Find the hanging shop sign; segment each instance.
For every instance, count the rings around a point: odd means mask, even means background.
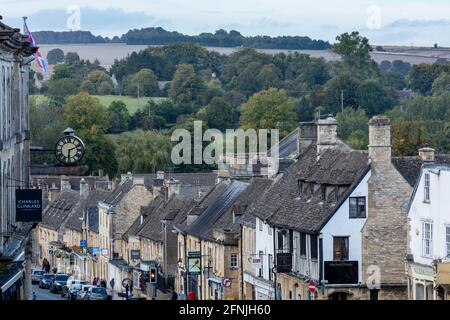
[[[16,222],[42,222],[42,189],[17,189],[15,193],[16,199]]]

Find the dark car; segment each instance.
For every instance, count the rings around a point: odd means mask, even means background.
[[[45,273],[42,277],[39,283],[39,288],[48,289],[49,289],[51,285],[55,278],[55,274]]]
[[[81,290],[81,286],[84,285],[88,284],[87,281],[73,279],[75,280],[68,280],[66,284],[66,285],[63,286],[61,296],[70,299],[75,299],[76,295],[79,290]]]
[[[81,290],[83,285],[78,283],[71,286],[70,288],[66,289],[68,291],[66,291],[64,296],[68,299],[71,300],[76,300],[78,294]]]
[[[33,268],[31,277],[32,279],[32,284],[34,284],[39,283],[42,278],[44,271],[38,269],[34,269]]]
[[[63,287],[64,286],[65,286],[69,277],[67,274],[56,274],[55,278],[50,287],[50,292],[55,293],[55,294],[61,292]]]
[[[91,287],[88,292],[87,295],[87,299],[90,300],[109,300],[110,298],[107,292],[106,288],[102,287]]]

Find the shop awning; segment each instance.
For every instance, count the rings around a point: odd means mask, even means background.
[[[7,290],[20,279],[22,278],[23,272],[23,267],[22,262],[0,261],[0,290],[3,292]]]
[[[217,278],[208,278],[208,282],[209,284],[212,283],[222,286],[222,280]]]

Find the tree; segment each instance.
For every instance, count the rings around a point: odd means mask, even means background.
[[[260,91],[261,88],[256,77],[260,72],[262,68],[262,64],[257,61],[253,61],[249,63],[245,67],[234,80],[234,87],[243,93],[248,96],[256,92]]]
[[[418,149],[427,145],[431,142],[426,130],[424,123],[419,121],[403,121],[397,123],[392,126],[392,131],[393,153],[396,156],[412,156],[417,154]]]
[[[249,101],[241,106],[241,115],[240,122],[243,129],[280,129],[280,138],[290,133],[296,126],[296,115],[294,110],[295,106],[294,101],[290,98],[285,90],[272,88],[255,94],[248,100]]]
[[[343,74],[335,77],[331,79],[323,86],[321,95],[323,99],[322,102],[323,106],[325,106],[327,111],[331,113],[336,113],[342,110],[342,101],[344,106],[358,107],[358,89],[360,84],[359,80],[351,75],[347,74]]]
[[[127,107],[125,103],[121,101],[113,101],[108,108],[107,113],[108,111],[109,131],[111,133],[120,133],[128,130],[128,126],[129,119],[130,117]]]
[[[431,91],[433,95],[438,95],[446,92],[450,92],[450,73],[441,73],[434,81],[432,85],[432,89]]]
[[[80,58],[78,54],[79,53],[73,52],[68,52],[67,54],[66,52],[64,63],[69,65],[73,65],[78,63],[80,62]]]
[[[91,172],[97,171],[101,169],[109,175],[114,176],[118,171],[118,166],[116,156],[116,150],[117,146],[112,139],[106,136],[101,134],[89,135],[90,134],[84,135],[80,135],[84,142],[86,147],[86,151],[81,163],[88,166]]]
[[[450,92],[446,92],[439,95],[423,97],[424,96],[419,96],[413,99],[410,103],[410,105],[407,111],[411,118],[418,120],[450,120]]]
[[[209,128],[215,128],[223,131],[232,127],[233,115],[233,109],[223,98],[219,97],[214,97],[209,104],[205,109],[205,114],[207,123]]]
[[[351,33],[344,33],[336,37],[337,42],[332,46],[333,51],[337,54],[341,55],[344,65],[347,70],[354,70],[364,74],[370,74],[370,70],[374,68],[374,64],[371,58],[370,54],[373,50],[369,43],[368,39],[359,35],[360,32],[354,31]]]
[[[432,85],[436,78],[443,72],[450,72],[450,65],[444,65],[435,63],[431,65],[423,63],[424,64],[414,65],[408,74],[407,79],[408,85],[412,90],[417,91],[424,95],[431,93]]]
[[[76,130],[80,136],[89,136],[104,133],[109,127],[108,118],[108,114],[105,107],[101,104],[99,99],[91,96],[87,93],[83,92],[76,95],[67,97],[65,106],[64,107],[64,116],[66,124]]]
[[[63,50],[59,49],[60,48],[56,48],[51,50],[50,50],[47,55],[47,61],[49,65],[53,65],[64,62],[64,54]]]
[[[144,68],[135,74],[127,77],[124,80],[124,94],[136,97],[138,96],[143,97],[150,97],[159,96],[160,92],[159,88],[158,81],[154,73],[151,69]]]
[[[118,140],[117,156],[119,172],[123,172],[144,173],[155,172],[158,170],[163,170],[165,166],[170,163],[170,155],[172,148],[172,144],[169,137],[157,133],[152,131],[147,131],[137,130],[139,131],[124,133]]]
[[[270,88],[276,88],[280,86],[280,78],[276,66],[272,64],[267,64],[269,65],[264,65],[256,77],[256,82],[257,80],[258,85],[262,90],[266,90]]]
[[[52,80],[47,81],[47,89],[46,96],[47,96],[60,105],[64,104],[65,98],[70,95],[73,95],[79,92],[79,88],[71,79],[63,78],[64,79]]]
[[[383,113],[387,110],[392,108],[396,104],[396,99],[393,92],[387,90],[378,82],[374,80],[367,80],[360,85],[357,90],[357,104],[360,108],[364,108],[369,116],[371,116]]]
[[[89,92],[90,94],[107,95],[114,93],[114,88],[113,83],[111,78],[105,71],[101,70],[92,70],[87,76],[86,80],[83,81],[82,86],[83,88],[83,85],[92,91],[92,88],[94,88],[93,93]],[[89,84],[92,83],[92,86]]]
[[[350,107],[346,107],[343,112],[339,112],[336,116],[336,119],[338,123],[337,132],[339,137],[345,141],[350,137],[352,133],[356,131],[360,131],[367,136],[368,134],[368,118],[364,110],[360,108],[356,110]]]
[[[39,101],[35,98],[30,98],[30,128],[32,135],[32,144],[36,146],[41,146],[45,148],[53,148],[57,140],[65,128],[64,118],[63,116],[62,107],[54,103],[48,99],[40,99]]]
[[[172,81],[171,80],[170,86],[168,92],[169,97],[176,103],[184,104],[193,102],[197,104],[201,103],[203,96],[205,92],[205,86],[201,77],[197,75],[192,65],[188,64],[180,64],[177,68]]]

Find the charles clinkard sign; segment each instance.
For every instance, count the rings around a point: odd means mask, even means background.
[[[16,199],[16,221],[21,222],[42,222],[42,189],[17,189],[15,193]]]

